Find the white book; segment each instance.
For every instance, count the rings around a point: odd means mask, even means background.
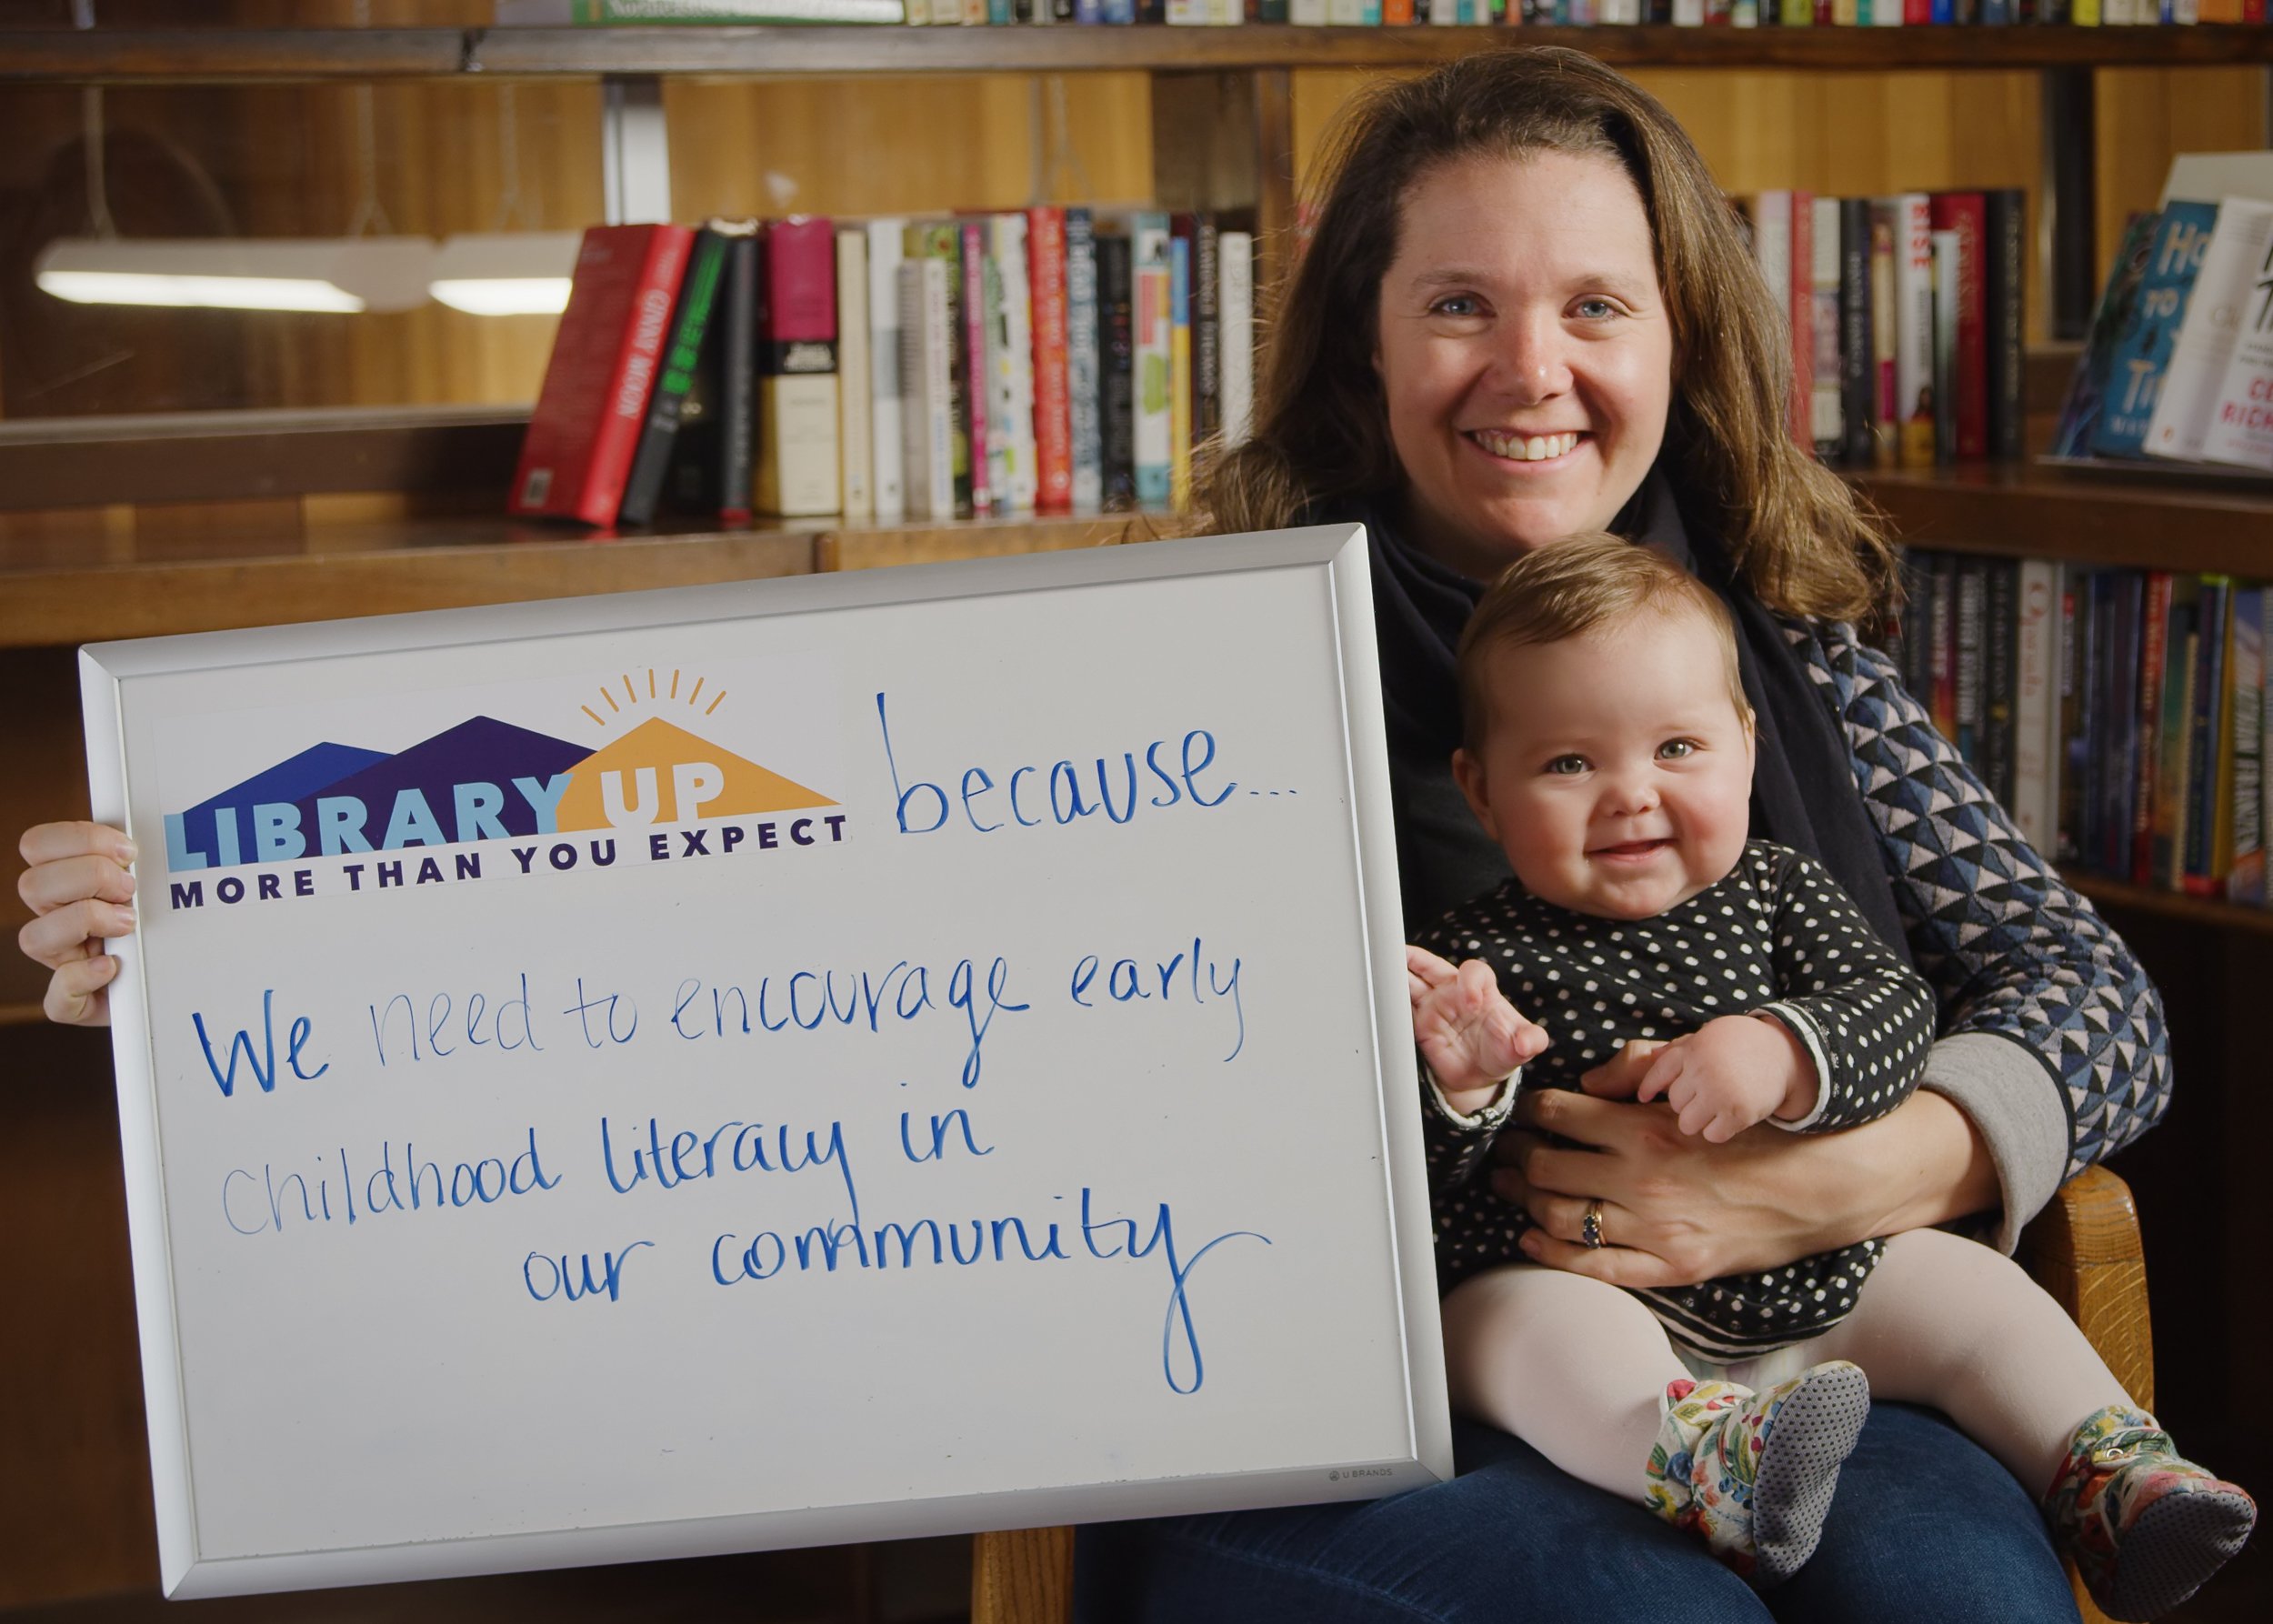
[[[2200,455],[2207,461],[2232,464],[2273,471],[2273,229],[2266,232],[2245,299],[2236,313],[2231,349],[2208,424]],[[2257,206],[2228,199],[2220,206],[2219,223],[2222,228],[2228,212]]]
[[[1364,25],[1364,0],[1327,0],[1326,20],[1329,25],[1356,26]]]
[[[2102,0],[2102,25],[2135,25],[2138,21],[2137,0]]]
[[[1904,25],[1903,5],[1900,0],[1874,0],[1872,22],[1875,26],[1898,27]]]
[[[870,380],[869,391],[872,502],[876,521],[881,524],[896,524],[906,517],[897,270],[904,258],[905,219],[895,217],[870,221],[866,226]]]
[[[2141,449],[2151,456],[2200,460],[2240,323],[2253,301],[2254,287],[2268,236],[2273,235],[2273,206],[2238,198],[2221,199],[2217,219],[2188,301]]]
[[[927,25],[931,21],[929,0],[905,0],[905,21],[911,25]]]
[[[1416,5],[1425,8],[1429,25],[1453,25],[1460,23],[1458,0],[1416,0]]]
[[[1166,21],[1169,25],[1205,25],[1210,21],[1208,0],[1167,0]]]
[[[1327,0],[1289,0],[1289,22],[1300,25],[1325,25],[1328,20]]]
[[[1208,0],[1208,21],[1215,26],[1243,25],[1245,20],[1241,0]],[[1046,5],[1048,0],[1039,0],[1039,4]]]
[[[1894,197],[1896,342],[1896,400],[1898,426],[1897,438],[1901,466],[1930,466],[1933,460],[1932,396],[1934,367],[1935,298],[1929,198],[1924,193],[1909,193]]]
[[[953,519],[955,507],[951,408],[950,333],[946,263],[936,257],[903,261],[896,271],[899,298],[901,372],[906,389],[903,398],[903,445],[906,506],[909,517],[938,521]]]
[[[841,516],[849,523],[867,523],[874,517],[870,395],[872,370],[868,348],[871,334],[868,312],[867,235],[863,227],[842,227],[836,233],[838,341],[838,456]]]
[[[1674,26],[1700,27],[1704,23],[1704,10],[1703,0],[1674,0],[1672,7],[1672,20]]]
[[[1792,194],[1787,190],[1771,190],[1756,194],[1751,200],[1753,253],[1773,301],[1788,331],[1789,313],[1792,309],[1791,265],[1792,232]]]
[[[2056,846],[2060,760],[2061,566],[2043,558],[2028,558],[2020,563],[2018,587],[2014,727],[2014,804],[2010,809],[2024,837],[2038,853],[2049,857]]]
[[[1253,401],[1254,335],[1253,236],[1248,232],[1225,231],[1218,236],[1218,416],[1221,441],[1227,449],[1242,444],[1250,432]]]
[[[1077,513],[1095,513],[1102,507],[1102,464],[1101,361],[1096,255],[1091,211],[1081,206],[1066,210],[1067,396],[1073,508]]]
[[[1029,513],[1035,509],[1038,489],[1038,465],[1035,428],[1031,298],[1027,251],[1028,222],[1021,211],[989,216],[989,252],[1001,285],[999,327],[988,345],[994,374],[988,416],[991,486],[997,507]]]
[[[1841,276],[1840,198],[1817,195],[1811,203],[1810,306],[1813,362],[1810,398],[1810,432],[1820,446],[1842,447],[1845,436],[1843,379],[1840,367],[1839,293]]]

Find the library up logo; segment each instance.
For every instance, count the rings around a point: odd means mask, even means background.
[[[289,863],[320,857],[607,831],[617,835],[656,825],[688,825],[838,806],[834,799],[722,747],[694,730],[727,698],[702,677],[649,667],[641,681],[626,672],[578,708],[595,724],[621,734],[598,749],[479,715],[391,754],[333,742],[320,742],[186,809],[165,816],[168,873]],[[729,852],[751,834],[762,848],[778,843],[771,823],[727,828],[721,844]],[[460,856],[460,877],[479,877],[478,856]],[[794,844],[815,845],[805,818],[792,824]],[[843,817],[827,818],[826,844],[842,839]],[[549,866],[568,867],[555,849]]]

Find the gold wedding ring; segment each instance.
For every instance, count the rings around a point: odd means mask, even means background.
[[[1593,1198],[1587,1203],[1583,1215],[1581,1226],[1581,1238],[1584,1245],[1590,1249],[1599,1249],[1606,1244],[1602,1226],[1603,1201],[1599,1198]]]

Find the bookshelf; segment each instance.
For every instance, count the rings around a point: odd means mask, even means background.
[[[499,516],[526,412],[472,407],[0,425],[0,679],[12,697],[12,786],[0,795],[0,832],[73,811],[82,791],[72,646],[83,641],[1115,543],[1144,533],[1129,515],[852,527],[827,519],[667,528],[606,537]],[[2096,70],[2273,65],[2273,29],[1470,29],[230,28],[0,31],[0,83],[15,86],[456,85],[661,76],[705,90],[733,81],[778,82],[1013,73],[1148,75],[1156,197],[1165,206],[1254,209],[1266,236],[1290,224],[1300,121],[1290,86],[1301,74],[1411,69],[1507,43],[1572,45],[1617,65],[1714,78],[1784,69],[1854,83],[1889,74],[1986,69],[2088,77]],[[12,956],[0,968],[0,1068],[32,1080],[0,1105],[0,1188],[72,1191],[81,1229],[13,1291],[18,1302],[100,1301],[85,1316],[92,1348],[27,1349],[5,1364],[9,1381],[48,1400],[0,1427],[9,1457],[30,1465],[0,1507],[26,1556],[0,1576],[0,1609],[148,1584],[147,1501],[113,1130],[100,1093],[108,1058],[100,1042],[44,1027],[32,967]],[[2273,489],[1988,466],[1855,476],[1904,536],[1936,547],[2264,576],[2273,573]],[[2150,957],[2188,1031],[2217,1029],[2256,985],[2273,937],[2273,915],[2077,876]],[[2222,1298],[2202,1340],[2236,1348],[2231,1390],[2241,1391],[2247,1351],[2273,1328],[2239,1261],[2205,1284],[2157,1260],[2158,1279],[2179,1299]],[[49,1217],[27,1193],[0,1200],[0,1223],[13,1234],[52,1233]],[[2166,1130],[2147,1149],[2178,1165],[2203,1148]],[[2219,1061],[2233,1098],[2250,1059],[2234,1038]]]

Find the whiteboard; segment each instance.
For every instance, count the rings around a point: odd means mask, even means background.
[[[1451,1467],[1363,530],[1330,528],[100,645],[81,654],[95,810],[137,842],[138,930],[120,946],[113,1026],[164,1586],[188,1597],[1376,1496],[1447,1477]]]

